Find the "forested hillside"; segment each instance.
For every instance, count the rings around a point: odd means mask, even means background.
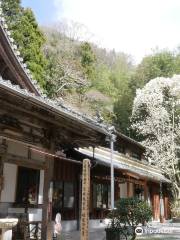
[[[85,42],[79,41],[76,33],[68,34],[71,33],[66,24],[67,30],[61,22],[54,27],[44,27],[43,30],[46,40],[44,51],[46,57],[49,61],[49,79],[47,80],[47,90],[51,97],[57,98],[62,97],[65,101],[88,114],[102,116],[105,121],[109,121],[117,127],[122,132],[132,137],[136,137],[130,128],[130,118],[132,111],[132,105],[136,93],[136,89],[141,88],[150,80],[156,77],[169,77],[180,73],[180,53],[178,48],[173,52],[166,50],[156,50],[150,55],[144,57],[139,65],[134,65],[132,57],[122,53],[115,52],[115,50],[110,51],[100,48],[96,45],[89,42]]]
[[[49,62],[48,68],[47,91],[50,97],[57,98],[61,97],[67,102],[84,112],[88,114],[97,115],[101,115],[107,121],[116,121],[116,116],[114,113],[114,104],[126,94],[128,96],[128,87],[131,76],[134,70],[130,57],[122,53],[117,53],[114,51],[107,51],[104,49],[99,48],[95,45],[88,42],[83,42],[76,39],[67,37],[63,32],[60,23],[56,28],[44,27],[43,31],[46,37],[46,42],[44,48],[44,52]]]
[[[31,9],[22,8],[20,0],[3,0],[2,5],[3,11],[9,27],[25,61],[34,77],[40,84],[49,97],[60,100],[86,114],[98,117],[100,121],[104,120],[112,123],[121,131],[129,136],[134,137],[132,132],[129,128],[133,101],[137,88],[141,88],[150,80],[159,76],[170,77],[174,74],[180,74],[180,52],[178,48],[173,52],[166,50],[157,50],[151,55],[144,57],[139,65],[134,65],[132,57],[121,52],[119,53],[114,50],[108,50],[100,48],[89,41],[83,41],[79,34],[80,26],[75,24],[70,28],[66,25],[62,23],[56,23],[56,25],[39,27]]]

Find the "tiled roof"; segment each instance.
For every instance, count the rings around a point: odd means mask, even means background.
[[[113,162],[114,168],[125,170],[139,175],[142,177],[149,178],[147,179],[158,181],[167,182],[171,182],[166,178],[164,177],[162,173],[157,167],[150,165],[144,161],[143,162],[131,159],[128,157],[124,155],[124,156],[116,151],[113,155]],[[106,166],[110,166],[111,162],[110,157],[110,153],[109,149],[101,148],[95,148],[95,152],[93,154],[93,150],[90,148],[80,148],[78,151],[90,157],[95,159],[101,164]]]
[[[35,102],[41,106],[43,106],[48,109],[54,110],[56,112],[67,116],[71,118],[72,119],[77,119],[78,121],[89,125],[89,127],[93,128],[93,126],[96,128],[100,129],[98,130],[100,131],[106,135],[110,135],[109,131],[108,130],[108,125],[100,123],[94,119],[91,118],[84,114],[81,114],[64,105],[64,103],[60,103],[62,102],[56,100],[56,101],[50,99],[44,95],[38,96],[32,93],[25,89],[22,89],[17,85],[12,84],[11,81],[1,79],[3,78],[1,76],[0,78],[0,88],[2,88],[10,91],[25,98],[28,98],[29,101]]]

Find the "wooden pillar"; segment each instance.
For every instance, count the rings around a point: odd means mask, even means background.
[[[3,173],[4,165],[4,159],[7,151],[7,147],[6,140],[2,140],[0,144],[0,200],[1,198],[1,193],[3,189],[4,179]]]
[[[90,191],[90,162],[88,159],[84,159],[86,160],[83,160],[83,164],[82,181],[82,196],[81,213],[81,225],[80,240],[88,240],[89,238],[89,209]]]
[[[4,166],[3,159],[2,155],[0,155],[0,200],[1,198],[1,193],[3,189],[3,170]]]
[[[164,210],[165,208],[164,216],[166,220],[170,219],[170,212],[169,199],[167,195],[165,195],[164,198]]]
[[[160,201],[159,190],[155,184],[153,187],[152,195],[152,199],[153,213],[153,219],[155,220],[159,220],[160,218]]]
[[[47,239],[47,235],[48,219],[49,200],[48,196],[50,184],[52,173],[53,164],[54,160],[52,157],[46,156],[46,167],[44,171],[44,180],[43,195],[43,199],[42,216],[42,240],[46,240]]]
[[[78,195],[78,207],[77,211],[78,209],[77,214],[77,230],[80,230],[80,226],[81,214],[81,208],[82,194],[82,177],[80,174],[78,177],[78,193],[77,191]]]
[[[148,201],[148,190],[147,181],[145,181],[144,186],[144,200],[147,201]]]
[[[127,196],[129,199],[130,195],[130,185],[128,181],[127,183]]]
[[[115,182],[115,201],[119,200],[120,196],[120,190],[119,183],[117,182]]]

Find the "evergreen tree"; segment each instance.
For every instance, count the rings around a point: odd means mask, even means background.
[[[96,58],[91,46],[90,43],[86,42],[85,42],[81,44],[80,47],[81,64],[84,70],[84,72],[87,76],[89,79],[93,79],[95,72],[95,68]]]
[[[135,93],[135,89],[142,87],[152,79],[158,77],[172,77],[174,73],[179,73],[176,68],[176,58],[174,53],[169,51],[163,50],[164,51],[159,51],[154,53],[154,54],[144,57],[142,61],[137,67],[134,75],[132,79],[130,87],[134,90],[134,94]]]
[[[116,102],[115,100],[114,107],[114,112],[115,116],[114,123],[117,129],[123,133],[131,137],[135,137],[134,136],[131,130],[131,133],[129,128],[130,126],[130,118],[132,110],[133,98],[132,91],[131,93],[130,89],[127,89],[123,94],[119,96],[119,97]]]
[[[24,60],[31,72],[33,76],[39,83],[41,87],[45,87],[45,74],[47,63],[47,61],[42,51],[42,47],[45,41],[45,39],[40,29],[39,28],[33,13],[31,9],[26,9],[21,7],[19,0],[2,0],[2,8],[8,25],[14,39],[21,53]]]

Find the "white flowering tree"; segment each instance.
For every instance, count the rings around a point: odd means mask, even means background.
[[[171,78],[157,78],[152,80],[145,85],[143,89],[138,89],[134,101],[131,122],[132,120],[132,127],[140,137],[144,146],[147,148],[146,157],[150,164],[154,164],[158,166],[163,172],[167,178],[171,181],[172,187],[172,195],[175,201],[180,199],[180,165],[179,160],[180,154],[180,115],[179,117],[180,109],[180,75],[176,75]]]

